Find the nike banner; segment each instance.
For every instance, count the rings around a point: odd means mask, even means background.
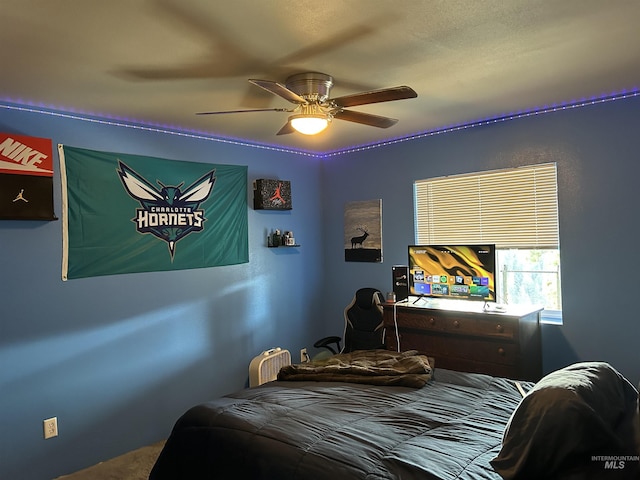
[[[62,280],[95,276],[141,272],[177,270],[248,263],[247,167],[177,161],[134,155],[95,151],[58,145],[62,185],[63,249]]]
[[[0,133],[0,219],[29,220],[57,220],[53,208],[53,151],[51,139]]]

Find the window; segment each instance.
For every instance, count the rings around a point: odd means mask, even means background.
[[[514,304],[541,304],[545,306],[543,320],[558,322],[561,318],[561,296],[557,193],[557,176],[555,162],[538,165],[421,180],[414,182],[415,222],[415,238],[417,244],[494,243],[497,249],[496,259],[498,292],[498,302]]]

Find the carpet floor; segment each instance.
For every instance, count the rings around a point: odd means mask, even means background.
[[[135,450],[85,469],[71,474],[59,477],[54,480],[147,480],[150,472],[164,444],[164,441]]]

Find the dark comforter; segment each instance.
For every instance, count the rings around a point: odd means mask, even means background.
[[[483,375],[436,370],[433,379],[422,388],[323,382],[274,382],[226,396],[190,409],[177,422],[150,476],[150,480],[203,479],[300,479],[308,480],[341,479],[501,479],[488,462],[499,453],[504,428],[522,397],[512,381]]]

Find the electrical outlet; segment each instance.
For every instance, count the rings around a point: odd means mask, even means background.
[[[306,348],[302,348],[300,351],[300,359],[301,363],[307,362],[309,359]]]
[[[43,428],[44,438],[47,439],[52,438],[58,436],[57,417],[52,417],[43,421]]]

